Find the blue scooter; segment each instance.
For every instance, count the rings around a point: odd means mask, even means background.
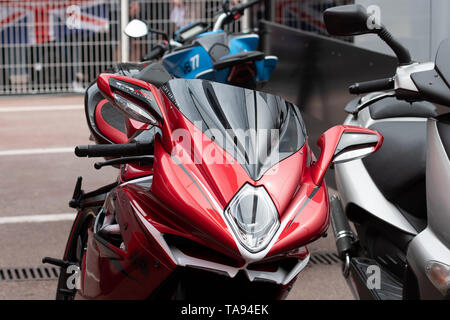
[[[262,51],[257,51],[259,40],[259,35],[255,33],[236,34],[223,31],[225,25],[232,23],[241,17],[244,10],[260,2],[262,0],[253,0],[233,7],[229,6],[229,0],[224,0],[222,6],[222,10],[216,17],[213,26],[203,22],[194,22],[176,31],[171,40],[165,32],[148,28],[146,23],[136,19],[131,21],[124,30],[127,35],[134,38],[139,38],[151,33],[162,35],[166,40],[156,46],[141,60],[145,61],[159,59],[168,72],[176,77],[190,79],[205,79],[254,89],[260,87],[269,80],[278,62],[278,58],[274,56],[266,56]]]

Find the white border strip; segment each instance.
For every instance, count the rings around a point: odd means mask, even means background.
[[[66,111],[77,110],[81,110],[84,108],[83,105],[65,105],[63,106],[58,105],[54,106],[44,106],[40,107],[32,106],[28,106],[6,107],[0,107],[0,113],[19,112],[23,112],[44,111]]]
[[[63,153],[73,153],[75,148],[73,147],[59,147],[55,148],[42,148],[26,149],[0,150],[0,156],[6,156],[25,155],[42,154]]]
[[[0,217],[0,225],[6,224],[29,223],[49,222],[58,221],[63,221],[74,220],[76,216],[76,213],[61,213],[59,214],[54,214],[34,215],[20,216],[4,217]]]

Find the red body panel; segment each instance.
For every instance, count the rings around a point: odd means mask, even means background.
[[[122,182],[124,182],[138,178],[146,176],[153,174],[153,167],[151,166],[140,166],[137,164],[130,164],[132,163],[124,165],[123,169],[121,172],[121,176],[120,178]]]
[[[98,127],[101,132],[112,141],[116,143],[121,144],[127,143],[128,139],[128,136],[119,130],[107,123],[103,118],[101,114],[102,107],[109,102],[105,99],[99,102],[96,107],[95,112],[95,120]]]
[[[125,123],[126,127],[127,137],[130,138],[139,130],[145,130],[149,128],[149,125],[129,118],[126,118],[126,122]]]

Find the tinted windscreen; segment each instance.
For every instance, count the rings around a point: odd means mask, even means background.
[[[450,39],[446,39],[448,40],[445,40],[441,43],[436,56],[436,68],[444,79],[448,87],[449,85],[450,87]]]
[[[296,106],[279,97],[261,92],[203,80],[193,80],[175,79],[169,81],[167,85],[171,92],[170,96],[178,108],[187,118],[237,160],[244,167],[251,178],[258,181],[267,169],[299,150],[304,145],[306,133],[300,112]]]

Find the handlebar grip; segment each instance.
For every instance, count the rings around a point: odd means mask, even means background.
[[[151,143],[141,143],[138,142],[134,143],[123,144],[101,145],[80,145],[75,148],[75,155],[78,157],[99,157],[120,156],[118,157],[127,156],[133,156],[146,155],[151,153]]]
[[[165,52],[165,49],[163,47],[159,46],[156,47],[156,48],[151,51],[140,60],[145,61],[146,61],[158,58]]]
[[[373,92],[378,91],[382,91],[392,89],[394,89],[394,79],[392,78],[384,78],[386,79],[382,79],[364,82],[352,84],[349,88],[349,92],[352,94],[360,94]]]

